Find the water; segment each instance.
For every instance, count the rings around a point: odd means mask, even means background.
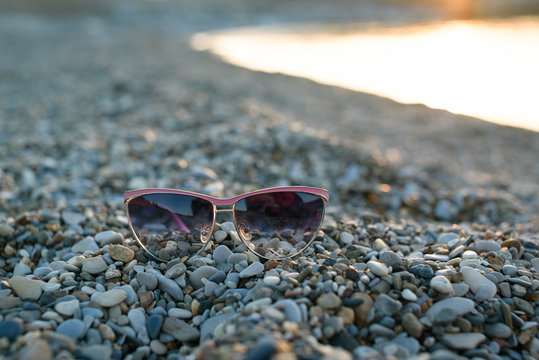
[[[422,103],[430,107],[472,116],[497,123],[539,131],[539,16],[507,20],[477,21],[456,21],[396,28],[338,29],[314,27],[278,28],[247,28],[198,34],[192,38],[193,48],[212,51],[233,64],[260,71],[281,73],[308,78],[321,83],[334,85],[387,97],[403,103]]]

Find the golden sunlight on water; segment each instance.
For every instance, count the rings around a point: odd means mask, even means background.
[[[192,38],[192,46],[198,50],[209,50],[233,64],[260,71],[281,73],[308,78],[318,82],[371,93],[390,98],[403,103],[422,103],[428,106],[477,117],[490,121],[539,131],[539,18],[528,17],[511,20],[495,21],[459,21],[399,28],[341,31],[300,28],[279,29],[271,28],[247,28],[236,30],[197,34]]]

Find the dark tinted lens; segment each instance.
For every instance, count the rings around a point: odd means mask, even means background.
[[[302,251],[314,238],[320,226],[324,212],[324,200],[314,195],[298,192],[276,192],[256,195],[240,200],[235,207],[235,218],[238,232],[253,252],[266,258],[280,258],[293,256]]]
[[[192,245],[206,242],[211,235],[214,215],[212,204],[206,200],[189,195],[167,194],[148,194],[130,200],[127,209],[131,224],[141,244],[154,255],[166,261],[187,252]]]

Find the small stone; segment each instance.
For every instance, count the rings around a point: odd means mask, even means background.
[[[217,264],[226,263],[229,256],[232,255],[232,251],[226,246],[224,245],[220,245],[214,250],[213,255],[213,259]],[[226,238],[226,234],[225,232],[225,236]]]
[[[174,279],[184,274],[187,268],[185,264],[183,263],[178,263],[166,271],[165,276],[168,278]]]
[[[403,315],[402,320],[402,324],[404,329],[409,335],[414,337],[416,338],[420,338],[423,330],[423,326],[419,321],[413,314],[408,312]]]
[[[12,320],[6,320],[0,323],[0,338],[5,337],[12,341],[16,339],[19,335],[21,335],[23,331],[23,327],[22,326],[18,321]]]
[[[375,239],[374,244],[373,244],[376,250],[379,251],[383,250],[385,249],[390,250],[389,246],[380,238],[376,238],[378,239]]]
[[[151,351],[157,355],[163,355],[167,353],[168,349],[166,345],[157,340],[152,340],[150,343],[150,347]]]
[[[85,216],[82,214],[70,211],[64,211],[62,214],[62,218],[65,223],[71,225],[78,225],[85,220]]]
[[[109,255],[112,259],[126,263],[129,263],[134,258],[135,254],[134,250],[131,249],[122,245],[109,245],[108,252]]]
[[[501,248],[500,244],[493,240],[480,240],[476,242],[475,247],[477,251],[499,251]]]
[[[158,337],[161,330],[161,327],[163,323],[163,318],[161,315],[155,314],[150,316],[149,316],[147,320],[147,327],[148,333],[151,339],[155,339]]]
[[[450,201],[446,199],[439,200],[435,207],[434,212],[435,217],[441,220],[445,221],[449,221],[453,219],[458,213],[458,208]]]
[[[12,226],[5,224],[0,224],[0,237],[4,238],[8,238],[10,236],[14,233],[14,229]]]
[[[201,333],[200,338],[200,343],[204,342],[208,338],[213,337],[215,329],[221,324],[223,324],[237,315],[236,313],[230,312],[232,313],[227,313],[215,316],[208,319],[202,323],[200,330]]]
[[[354,240],[354,236],[351,234],[347,232],[342,232],[341,231],[339,240],[345,244],[351,244]]]
[[[96,301],[100,306],[105,307],[112,307],[121,303],[126,299],[128,295],[127,294],[124,290],[117,289],[114,289],[107,291],[102,294],[98,297]]]
[[[18,306],[22,303],[21,302],[20,298],[13,296],[0,296],[0,310],[8,310]]]
[[[448,308],[445,308],[440,311],[438,315],[433,321],[437,324],[450,324],[455,320],[457,316],[456,312],[452,309]]]
[[[474,309],[475,303],[471,300],[466,298],[456,297],[451,298],[446,298],[437,302],[433,305],[427,310],[427,315],[432,321],[436,318],[442,310],[447,309],[453,309],[457,315],[463,315],[468,313]]]
[[[153,303],[154,299],[153,293],[150,291],[144,291],[139,293],[140,304],[143,308],[147,308]]]
[[[385,251],[383,252],[382,252],[379,258],[381,262],[389,266],[394,266],[402,264],[402,260],[401,256],[392,251]]]
[[[450,281],[444,276],[436,276],[432,278],[430,282],[430,286],[439,293],[442,294],[453,294],[454,292],[453,288]]]
[[[455,334],[445,333],[441,338],[442,342],[454,349],[463,350],[467,350],[476,348],[479,344],[486,340],[486,336],[480,333],[459,333]]]
[[[525,312],[527,315],[532,316],[533,316],[534,312],[534,308],[533,307],[528,301],[521,299],[517,297],[514,297],[512,298],[514,303],[517,308]]]
[[[519,240],[513,239],[507,239],[500,244],[501,247],[509,248],[513,247],[516,248],[517,252],[520,252],[521,247],[521,243]],[[539,272],[539,268],[537,271]]]
[[[268,275],[270,276],[265,276],[263,280],[264,284],[269,285],[276,285],[280,283],[280,277],[278,276],[274,276]]]
[[[93,275],[101,273],[107,270],[108,266],[107,264],[102,257],[103,256],[99,256],[95,257],[87,258],[83,260],[82,261],[82,271]]]
[[[58,302],[55,306],[55,310],[59,313],[63,315],[70,316],[72,316],[79,307],[79,300],[77,299],[72,299],[74,300],[62,301]]]
[[[385,294],[380,294],[376,299],[374,304],[375,308],[383,313],[388,316],[391,316],[395,314],[402,308],[402,304],[400,302]]]
[[[417,265],[415,266],[410,268],[409,271],[418,277],[430,279],[434,276],[434,272],[432,268],[428,265]]]
[[[301,322],[302,318],[301,311],[298,305],[293,300],[287,299],[283,299],[285,300],[280,300],[275,303],[274,306],[278,308],[282,307],[284,313],[287,320],[293,322]]]
[[[380,262],[371,260],[367,262],[367,267],[376,275],[382,277],[386,276],[389,274],[389,270],[385,264]]]
[[[246,255],[242,253],[235,253],[231,255],[230,255],[227,260],[227,263],[232,264],[237,264],[243,261],[247,261],[248,259],[247,255]]]
[[[174,317],[167,317],[164,321],[162,328],[163,332],[171,335],[178,340],[184,342],[199,340],[200,336],[199,330],[192,326],[188,324],[184,321]]]
[[[184,301],[184,296],[183,292],[181,288],[177,282],[164,276],[160,273],[156,271],[154,274],[157,276],[158,281],[160,289],[168,294],[173,298],[178,301]]]
[[[110,231],[107,231],[101,232],[95,235],[95,241],[103,247],[103,246],[111,244],[123,244],[124,240],[123,235],[120,233],[112,231],[108,230]]]
[[[21,276],[29,274],[32,272],[31,268],[27,264],[21,263],[17,263],[14,269],[13,274],[15,276]]]
[[[137,282],[142,286],[146,286],[146,290],[153,291],[158,285],[158,281],[156,277],[152,274],[144,272],[141,272],[137,274]]]
[[[189,310],[178,308],[172,308],[168,311],[168,315],[174,317],[176,317],[182,319],[189,319],[193,317],[193,314]]]
[[[211,266],[202,266],[197,269],[191,273],[190,278],[189,278],[195,289],[198,289],[204,286],[202,279],[211,277],[214,273],[218,271],[217,269]]]
[[[253,262],[253,263],[239,273],[239,277],[242,278],[246,278],[258,275],[264,271],[264,266],[262,263],[258,262]]]
[[[471,250],[467,250],[462,254],[462,258],[463,260],[472,259],[477,259],[478,256],[476,252]]]
[[[517,275],[517,269],[515,266],[511,265],[503,265],[502,270],[502,272],[506,275],[513,276]]]
[[[78,319],[70,319],[64,321],[60,323],[56,330],[57,333],[76,339],[81,338],[84,333],[85,329],[84,322]]]
[[[463,280],[477,296],[478,291],[481,289],[481,299],[485,300],[494,297],[497,291],[496,285],[478,272],[472,268],[464,266],[466,267],[461,268],[461,272],[463,275]]]
[[[27,298],[35,300],[39,299],[42,293],[42,286],[44,282],[40,280],[35,280],[20,276],[15,276],[8,280],[10,285],[16,294],[21,298]]]
[[[214,236],[216,243],[220,243],[226,239],[227,238],[227,234],[226,232],[222,230],[219,230],[214,233]]]
[[[452,283],[453,293],[456,297],[461,297],[467,294],[469,290],[469,286],[465,283]]]
[[[509,284],[505,282],[498,284],[499,292],[500,290],[500,295],[505,298],[507,298],[511,297],[511,288]]]
[[[495,324],[486,324],[484,330],[486,335],[493,338],[500,338],[505,339],[511,336],[513,333],[510,327],[502,323],[497,323]]]
[[[331,292],[321,295],[317,300],[317,304],[322,307],[326,309],[334,309],[340,306],[342,303],[341,299],[335,293]]]
[[[417,301],[417,296],[409,289],[404,289],[402,292],[402,296],[405,300],[413,302]]]
[[[99,248],[97,244],[93,238],[91,237],[87,237],[72,246],[72,251],[76,253],[83,253],[87,251],[95,252],[95,251],[99,250]]]
[[[34,341],[21,351],[20,357],[17,358],[20,360],[32,360],[37,359],[44,360],[48,360],[52,359],[52,352],[50,348],[48,343],[43,340],[39,339]]]
[[[94,344],[92,345],[81,346],[80,352],[84,359],[95,360],[111,359],[112,352],[113,350],[110,344]]]

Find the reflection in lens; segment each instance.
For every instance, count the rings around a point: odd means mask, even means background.
[[[196,244],[204,243],[210,238],[213,221],[213,206],[210,202],[200,198],[188,195],[159,193],[143,195],[129,201],[127,208],[129,219],[139,242],[154,256],[167,261],[175,257],[187,254],[189,249]]]
[[[324,211],[324,203],[322,199],[315,195],[299,192],[278,192],[255,195],[245,198],[236,203],[234,214],[238,232],[249,248],[258,255],[266,258],[277,259],[293,256],[300,252],[313,240],[321,223]]]

